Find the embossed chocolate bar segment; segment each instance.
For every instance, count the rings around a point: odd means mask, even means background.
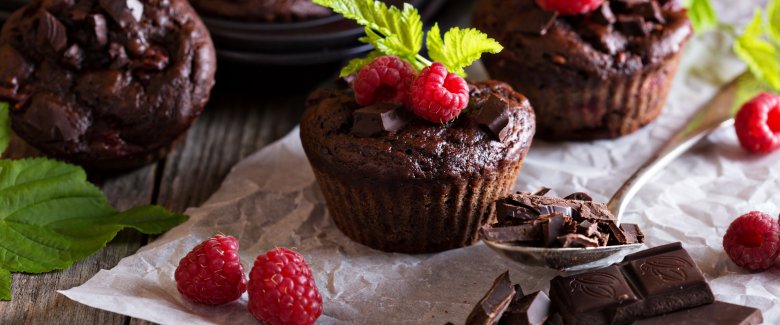
[[[763,317],[761,311],[755,308],[717,301],[711,304],[675,312],[647,319],[637,321],[633,325],[708,325],[712,324],[725,325],[755,325],[763,323]]]
[[[714,302],[714,296],[701,271],[679,242],[653,248],[627,256],[622,262],[603,269],[595,270],[568,277],[556,277],[551,282],[551,298],[556,310],[560,313],[566,324],[628,324],[636,320],[708,304]]]

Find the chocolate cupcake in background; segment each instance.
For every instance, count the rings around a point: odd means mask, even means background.
[[[5,24],[0,35],[0,101],[10,101],[13,130],[23,139],[48,155],[90,167],[105,168],[129,168],[153,161],[165,155],[175,140],[181,137],[203,110],[213,86],[216,67],[215,51],[208,32],[195,12],[186,0],[34,0],[14,13]]]
[[[542,10],[534,0],[479,0],[472,23],[507,47],[500,54],[483,57],[483,61],[492,78],[507,82],[528,97],[536,112],[538,137],[554,140],[586,140],[617,137],[628,134],[651,122],[661,113],[685,45],[692,34],[692,28],[685,11],[675,0],[614,0],[605,2],[593,12],[577,15],[560,15],[556,12]]]
[[[331,10],[315,4],[310,0],[190,0],[193,6],[200,12],[206,15],[245,20],[272,22],[284,22],[299,21],[328,16],[332,14]]]
[[[413,114],[400,103],[384,103],[363,107],[357,104],[352,88],[320,89],[310,95],[300,129],[302,144],[324,195],[330,213],[338,228],[355,241],[383,251],[410,253],[430,253],[467,246],[477,242],[479,228],[488,223],[493,213],[492,202],[511,192],[524,159],[531,144],[535,129],[534,114],[526,98],[501,82],[488,81],[470,85],[470,100],[467,108],[456,120],[442,124],[428,122]]]

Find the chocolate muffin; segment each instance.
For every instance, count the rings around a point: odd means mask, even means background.
[[[630,133],[653,121],[662,110],[685,45],[692,34],[692,28],[685,11],[673,0],[614,0],[605,2],[594,12],[582,15],[566,16],[543,10],[532,0],[480,0],[473,18],[474,25],[496,39],[506,47],[500,54],[487,56],[483,60],[491,77],[508,82],[517,90],[527,95],[537,114],[538,135],[543,138],[557,140],[585,140],[616,137]]]
[[[0,35],[0,101],[10,101],[13,128],[19,136],[48,155],[91,167],[106,168],[128,168],[159,159],[168,151],[172,143],[186,131],[206,105],[213,85],[216,66],[215,50],[207,30],[186,0],[34,0],[13,14],[6,23]]]
[[[493,211],[492,202],[511,192],[535,131],[534,114],[526,98],[502,82],[488,81],[470,85],[470,102],[465,111],[456,120],[443,124],[433,124],[413,115],[401,104],[379,104],[360,108],[351,89],[318,89],[310,97],[299,129],[303,146],[323,193],[335,224],[349,237],[358,242],[383,251],[410,253],[430,253],[471,245],[476,241],[480,227],[488,223]]]
[[[299,21],[322,17],[332,14],[331,10],[315,4],[310,0],[190,0],[192,4],[202,14],[229,18],[247,20],[259,20],[269,22],[282,22]]]

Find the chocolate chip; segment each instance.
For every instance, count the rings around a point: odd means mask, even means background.
[[[362,137],[369,137],[377,135],[384,131],[393,132],[397,131],[404,127],[409,121],[408,117],[403,111],[403,106],[398,103],[380,103],[359,109],[353,112],[354,123],[351,132],[356,135]]]
[[[589,201],[593,201],[592,197],[586,193],[582,192],[576,192],[564,197],[564,199],[571,200]]]
[[[645,19],[652,20],[658,23],[664,24],[666,22],[658,2],[654,1],[646,2],[635,4],[629,6],[629,10],[637,14],[642,15]]]
[[[73,44],[64,52],[63,56],[62,61],[69,66],[77,70],[81,69],[84,57],[84,52],[77,44]]]
[[[111,59],[110,69],[119,69],[125,66],[129,63],[129,60],[124,47],[120,44],[112,42],[109,47],[109,56]]]
[[[616,20],[615,16],[610,7],[610,3],[607,1],[602,4],[597,10],[592,13],[593,20],[601,24],[605,25],[609,25],[614,24]]]
[[[643,17],[627,16],[618,16],[616,25],[619,30],[624,33],[628,35],[635,36],[645,36],[649,34],[649,30],[647,25]]]
[[[495,135],[500,142],[505,141],[509,134],[509,129],[511,120],[509,103],[503,99],[491,94],[485,102],[476,117],[477,123],[486,127]]]
[[[46,10],[42,10],[40,14],[37,33],[37,42],[44,47],[48,47],[54,51],[57,52],[64,50],[67,45],[67,35],[65,26],[53,15]]]
[[[99,0],[100,5],[113,19],[120,27],[124,29],[133,24],[137,23],[142,17],[144,8],[142,3],[137,0]]]
[[[89,26],[90,36],[94,41],[98,48],[106,45],[108,41],[107,27],[105,17],[100,14],[96,14],[87,16],[87,22]]]
[[[545,11],[535,5],[525,10],[518,11],[510,22],[509,30],[516,30],[522,32],[542,35],[546,34],[547,30],[552,26],[558,16],[558,13],[553,11]]]

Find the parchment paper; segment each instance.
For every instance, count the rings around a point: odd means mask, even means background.
[[[218,232],[240,237],[241,257],[248,272],[256,255],[278,246],[295,247],[309,262],[324,300],[324,313],[319,324],[351,323],[368,324],[413,323],[431,324],[462,323],[497,275],[509,269],[513,281],[521,284],[525,292],[545,290],[556,271],[522,266],[501,258],[483,244],[437,254],[416,256],[382,253],[349,241],[330,220],[321,195],[302,150],[296,129],[284,138],[237,164],[219,189],[203,206],[187,210],[192,219],[126,258],[111,270],[103,270],[83,285],[60,292],[71,299],[90,306],[164,324],[250,324],[257,323],[246,310],[246,297],[227,306],[207,307],[187,302],[177,293],[172,276],[178,261],[196,244]],[[718,300],[762,308],[767,325],[780,323],[780,272],[777,267],[761,273],[750,273],[734,265],[722,250],[722,237],[732,219],[750,210],[761,210],[776,216],[780,211],[780,152],[763,156],[749,155],[739,147],[732,128],[716,132],[691,151],[675,161],[642,190],[630,206],[625,222],[638,223],[646,231],[648,247],[681,240],[705,273]],[[718,36],[700,38],[691,44],[663,115],[657,122],[632,135],[616,140],[581,143],[534,143],[515,188],[528,191],[543,186],[553,187],[561,194],[577,191],[591,192],[596,200],[606,201],[618,187],[656,148],[685,122],[692,111],[713,94],[718,84],[724,83],[744,69],[735,59],[722,56],[729,50]],[[729,4],[728,18],[748,17],[752,9],[749,1],[720,1],[717,5]]]

